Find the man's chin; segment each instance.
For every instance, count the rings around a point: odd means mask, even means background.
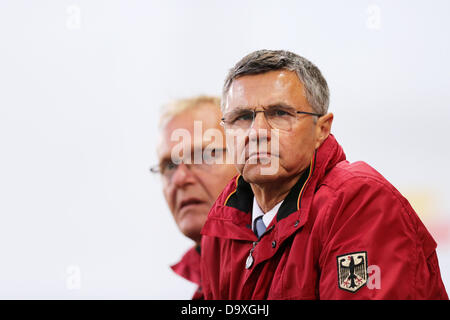
[[[262,184],[271,182],[276,181],[279,177],[279,168],[275,168],[269,165],[255,164],[248,164],[243,167],[242,175],[245,181],[249,183]]]
[[[191,212],[189,212],[178,222],[178,226],[181,232],[187,237],[191,239],[196,242],[201,238],[200,232],[205,222],[207,216],[203,217],[195,214]]]

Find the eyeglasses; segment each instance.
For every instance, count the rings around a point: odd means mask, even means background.
[[[202,170],[206,171],[211,169],[214,164],[224,164],[225,162],[226,148],[215,148],[211,149],[206,149],[202,150],[202,158],[199,164],[192,160],[195,154],[193,154],[189,157],[182,159],[169,159],[163,160],[160,164],[150,167],[150,172],[157,174],[161,174],[165,179],[170,180],[175,172],[182,163],[189,169],[192,170],[192,167]]]
[[[239,108],[228,113],[221,119],[221,124],[227,129],[243,129],[245,130],[251,128],[254,122],[257,113],[262,112],[264,115],[269,125],[274,129],[284,130],[287,131],[291,130],[293,125],[298,118],[298,114],[302,114],[320,117],[322,116],[322,114],[300,111],[288,106],[271,106],[262,110]]]

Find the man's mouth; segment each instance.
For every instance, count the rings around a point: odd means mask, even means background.
[[[187,198],[183,200],[179,203],[179,210],[180,210],[187,207],[192,206],[198,205],[200,204],[204,204],[205,202],[197,198],[193,198]]]
[[[278,157],[278,156],[269,152],[253,152],[248,156],[246,160],[254,160],[252,161],[258,160],[258,159],[263,161],[264,162],[270,161],[270,158],[274,157]]]
[[[253,156],[269,157],[271,156],[271,153],[269,152],[252,152],[249,156],[249,158]]]

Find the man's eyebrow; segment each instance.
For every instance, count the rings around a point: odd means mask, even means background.
[[[238,106],[232,110],[232,112],[236,112],[252,110],[256,108],[266,108],[283,107],[283,108],[295,110],[296,109],[295,107],[283,102],[275,102],[277,103],[272,103],[268,105],[262,106],[261,105],[255,106]]]
[[[253,107],[243,106],[237,106],[237,107],[230,111],[231,112],[236,113],[234,112],[239,112],[251,110],[253,109]]]
[[[284,108],[289,109],[295,110],[296,108],[286,103],[282,102],[277,102],[279,103],[273,103],[269,105],[265,106],[265,108],[269,108],[280,107]]]
[[[161,165],[172,161],[171,157],[170,156],[166,156],[160,159],[158,164]]]
[[[191,150],[195,153],[196,152],[203,152],[206,150],[210,151],[213,150],[217,150],[226,149],[226,147],[222,145],[218,144],[217,145],[213,144],[212,147],[209,143],[207,144],[205,143],[204,145],[195,147]]]
[[[204,150],[208,150],[217,149],[215,150],[222,149],[227,149],[222,145],[218,144],[218,145],[213,144],[213,146],[211,146],[211,142],[205,142],[201,145],[195,146],[190,146],[187,150],[191,152],[191,156],[193,156],[195,152],[203,152]],[[167,153],[160,158],[159,163],[161,164],[169,162],[172,162],[172,158],[171,153]]]

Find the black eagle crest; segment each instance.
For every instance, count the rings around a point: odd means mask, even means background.
[[[356,253],[343,255],[338,257],[338,275],[339,287],[346,290],[353,292],[357,291],[361,287],[367,282],[367,269],[366,252],[360,252]]]

